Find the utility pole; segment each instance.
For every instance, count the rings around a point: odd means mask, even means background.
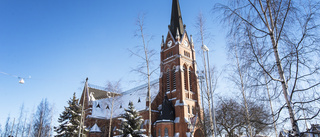
[[[212,110],[211,110],[213,115],[214,129],[214,136],[218,136],[215,134],[217,133],[216,128],[217,128],[216,125],[215,109],[214,104],[213,97],[212,84],[211,79],[212,81],[210,71],[209,55],[209,53],[208,55],[209,51],[208,46],[207,48],[205,44],[204,46],[205,46],[207,50],[206,49],[207,55],[208,70],[209,80],[210,85],[209,83],[210,91],[212,106]]]
[[[210,50],[203,44],[202,43],[202,47],[201,47],[203,51],[203,58],[204,62],[205,72],[206,85],[207,89],[206,91],[207,91],[206,93],[208,97],[209,98],[210,98],[209,87],[208,76],[206,64],[205,54],[205,50],[206,51]],[[211,110],[211,103],[210,99],[208,99],[209,113],[210,127],[210,131],[213,132],[214,132],[214,128]],[[214,133],[212,133],[212,136],[214,136]]]

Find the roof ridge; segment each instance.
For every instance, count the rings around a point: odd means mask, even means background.
[[[104,91],[109,92],[105,90],[107,89],[101,86],[99,86],[92,84],[88,83],[88,87],[91,88],[92,88]]]
[[[125,91],[120,94],[128,94],[138,90],[144,88],[148,86],[148,83],[146,83],[141,85],[140,85],[131,89]],[[160,82],[157,80],[152,80],[154,81],[150,81],[150,85],[153,85]]]

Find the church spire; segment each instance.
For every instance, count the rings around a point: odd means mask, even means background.
[[[171,20],[169,28],[173,36],[176,36],[178,31],[181,37],[184,32],[184,26],[182,21],[182,17],[180,9],[179,0],[172,0],[172,5]]]

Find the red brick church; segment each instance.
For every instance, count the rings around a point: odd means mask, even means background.
[[[152,111],[152,126],[151,133],[153,137],[167,136],[170,137],[189,137],[193,136],[198,137],[202,137],[202,132],[196,123],[202,119],[202,109],[201,107],[199,85],[197,80],[195,52],[192,37],[187,34],[186,27],[183,23],[182,17],[180,9],[179,0],[173,0],[170,25],[168,27],[168,31],[167,36],[162,38],[161,49],[160,72],[160,79],[151,82],[151,91],[152,101],[151,105]],[[86,84],[81,97],[80,103],[84,103],[85,109],[85,118],[84,123],[89,131],[87,136],[92,137],[103,136],[107,136],[109,127],[109,121],[111,117],[111,110],[112,110],[112,136],[117,135],[116,128],[119,127],[119,121],[116,119],[123,113],[129,102],[133,102],[135,107],[143,117],[144,121],[141,127],[148,131],[149,115],[147,97],[147,84],[145,84],[119,94],[110,92],[98,87],[92,86],[86,82]],[[116,100],[113,109],[111,108],[112,96]]]

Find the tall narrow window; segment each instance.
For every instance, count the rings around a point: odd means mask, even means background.
[[[175,72],[176,68],[175,65],[172,71],[172,75],[173,79],[172,77],[173,85],[173,90],[177,89],[176,88],[176,76]]]
[[[188,104],[188,112],[190,115],[190,106]]]
[[[190,87],[190,91],[192,91],[192,72],[190,67],[189,70],[189,81]]]
[[[168,130],[169,129],[165,128],[165,132],[164,136],[167,137],[168,135]]]
[[[188,78],[187,73],[188,75],[187,68],[184,66],[183,70],[184,68],[184,84],[186,92],[188,89],[188,84],[187,86],[188,81],[187,83]]]
[[[166,74],[167,75],[166,78],[167,93],[169,90],[170,92],[170,72],[168,68]]]
[[[161,128],[159,128],[158,133],[158,137],[161,137]]]

